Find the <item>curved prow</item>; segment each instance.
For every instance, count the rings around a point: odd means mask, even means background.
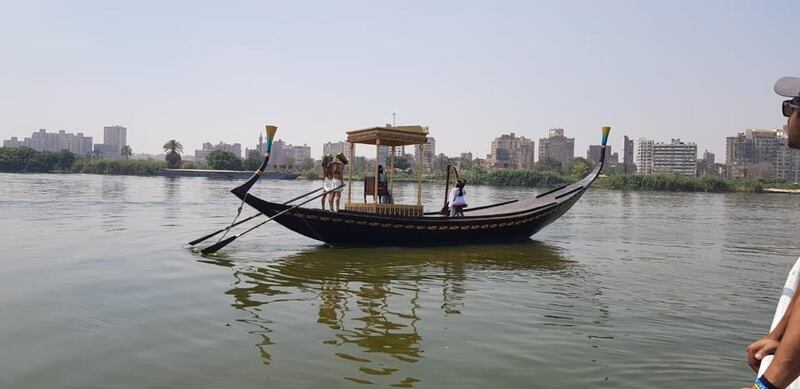
[[[266,125],[265,128],[267,137],[264,154],[264,159],[258,169],[254,173],[252,177],[248,179],[245,183],[231,190],[238,197],[242,198],[260,178],[267,166],[269,161],[274,137],[277,131],[277,127],[273,125]]]
[[[601,171],[603,166],[604,165],[607,147],[608,136],[609,136],[611,128],[608,126],[603,126],[602,129],[601,153],[599,162],[600,168]]]
[[[604,166],[605,162],[607,147],[607,143],[611,128],[612,127],[604,126],[602,129],[601,152],[599,162],[592,172],[580,181],[578,183],[583,183],[586,187],[594,181],[600,174]]]

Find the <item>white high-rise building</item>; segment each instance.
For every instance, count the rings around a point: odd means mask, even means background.
[[[343,141],[338,142],[328,142],[323,144],[323,157],[328,154],[335,156],[339,153],[343,153],[348,160],[352,160],[350,153],[350,148],[348,143]]]
[[[116,126],[110,126],[104,127],[104,132],[103,143],[94,145],[94,150],[101,154],[103,158],[112,159],[118,159],[122,157],[122,148],[127,145],[127,128],[118,125]]]
[[[104,127],[104,144],[115,145],[119,145],[121,149],[121,147],[127,144],[126,142],[127,138],[127,128],[118,125],[116,126],[110,126]]]
[[[268,167],[282,168],[287,166],[287,154],[288,152],[286,143],[280,139],[273,141],[272,150]]]
[[[233,154],[238,158],[242,158],[242,148],[240,143],[228,144],[220,141],[216,146],[209,142],[202,143],[202,149],[198,150],[195,150],[195,161],[202,163],[207,162],[208,155],[212,152],[218,150],[229,152]]]
[[[670,143],[662,142],[653,144],[653,160],[652,158],[653,173],[673,173],[688,176],[696,176],[697,168],[697,146],[693,143],[683,142],[679,139],[672,139]]]
[[[547,159],[554,160],[560,162],[562,167],[570,167],[574,158],[574,138],[568,138],[564,136],[564,129],[560,128],[550,128],[548,138],[539,138],[539,152],[538,161],[541,162]]]
[[[311,147],[305,144],[302,146],[292,146],[292,151],[293,155],[294,165],[297,166],[301,165],[311,158]]]
[[[68,133],[64,130],[59,130],[57,133],[53,132],[49,133],[44,129],[40,129],[39,131],[32,133],[31,137],[26,137],[21,141],[16,137],[3,141],[3,147],[29,147],[39,151],[45,151],[58,152],[62,150],[66,150],[79,155],[86,155],[92,152],[92,137],[85,137],[83,133],[72,134]]]
[[[653,155],[655,142],[652,140],[644,138],[640,138],[636,144],[636,170],[637,174],[653,174]]]
[[[427,142],[422,145],[422,150],[420,150],[420,146],[418,145],[415,146],[415,153],[414,155],[415,161],[413,161],[412,166],[415,166],[419,158],[420,152],[422,152],[423,166],[423,170],[431,171],[432,167],[432,163],[436,156],[435,149],[436,143],[434,137],[426,137]]]

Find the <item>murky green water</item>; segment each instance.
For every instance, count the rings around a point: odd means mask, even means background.
[[[400,248],[330,249],[271,223],[230,245],[216,258],[204,258],[190,251],[184,243],[229,222],[238,203],[228,192],[234,182],[196,178],[175,179],[78,175],[0,175],[0,388],[81,388],[358,387],[371,383],[383,386],[430,388],[500,387],[726,388],[746,386],[752,376],[744,361],[743,347],[766,330],[785,275],[800,252],[796,236],[800,228],[800,197],[777,195],[648,193],[590,190],[570,212],[526,244],[414,249]],[[265,181],[255,191],[267,199],[287,199],[317,186],[316,182]],[[471,187],[469,203],[477,205],[528,195],[520,189]],[[428,208],[439,209],[443,187],[426,187]],[[415,188],[403,185],[396,190],[398,198],[415,196]]]

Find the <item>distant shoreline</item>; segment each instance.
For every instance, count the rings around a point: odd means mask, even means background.
[[[763,182],[748,180],[731,180],[713,176],[691,177],[668,175],[611,175],[598,178],[591,186],[600,189],[646,192],[758,193],[769,194],[800,194],[800,184],[781,182]],[[249,178],[254,171],[240,171],[197,169],[158,169],[151,172],[93,172],[56,170],[35,172],[15,171],[0,171],[0,173],[25,174],[88,174],[121,176],[168,177],[198,177],[240,180]],[[479,179],[470,180],[472,174],[466,172],[461,175],[467,179],[469,184],[484,186],[546,189],[573,182],[566,179],[562,182],[549,183],[525,182],[518,180],[501,181],[494,179]],[[274,171],[261,174],[264,179],[322,181],[317,177],[305,177],[299,173]],[[443,183],[445,177],[433,176],[426,176],[421,180],[425,183]],[[418,178],[400,177],[393,181],[400,183],[416,183]],[[357,185],[363,181],[363,177],[354,177],[353,182]]]
[[[246,179],[252,176],[256,172],[252,171],[221,170],[199,169],[167,169],[157,170],[153,175],[171,177],[196,177],[219,178]],[[261,179],[272,179],[293,180],[298,178],[301,174],[288,172],[270,171],[266,171],[261,174]]]

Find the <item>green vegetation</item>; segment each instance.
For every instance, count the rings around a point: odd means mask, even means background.
[[[165,161],[131,160],[94,160],[86,158],[78,158],[69,171],[75,173],[98,174],[123,175],[150,175],[155,174],[158,170],[166,168],[167,164]]]
[[[207,162],[210,168],[217,170],[242,170],[243,166],[243,161],[233,153],[221,150],[215,150],[208,155]]]
[[[503,186],[545,187],[561,185],[574,181],[570,177],[565,177],[553,172],[546,172],[530,170],[498,170],[487,172],[480,170],[474,170],[466,172],[461,172],[460,176],[468,181],[469,184],[480,185]]]
[[[172,139],[163,144],[163,149],[166,153],[165,159],[167,163],[170,168],[176,168],[180,166],[181,159],[182,159],[180,155],[183,151],[183,147],[181,143],[174,139]]]
[[[258,169],[263,160],[262,154],[257,150],[249,150],[244,161],[243,162],[243,166],[245,170],[249,170],[254,171]]]
[[[112,160],[93,159],[89,157],[79,157],[68,151],[64,150],[60,152],[41,152],[25,147],[18,148],[0,148],[0,171],[7,172],[49,172],[53,171],[64,172],[98,174],[145,175],[150,175],[165,167],[166,163],[162,161]]]
[[[719,177],[705,175],[701,177],[690,177],[672,174],[633,175],[616,174],[598,179],[594,185],[601,188],[631,190],[670,191],[709,192],[762,192],[764,187],[763,183],[756,181],[747,181],[731,180]]]
[[[56,153],[52,152],[39,152],[27,147],[13,148],[4,148],[0,147],[0,171],[5,172],[33,172],[64,171],[70,169],[76,158],[74,154],[66,151]]]
[[[130,146],[126,145],[124,146],[122,146],[120,150],[120,153],[127,161],[129,158],[132,154],[132,150]]]

